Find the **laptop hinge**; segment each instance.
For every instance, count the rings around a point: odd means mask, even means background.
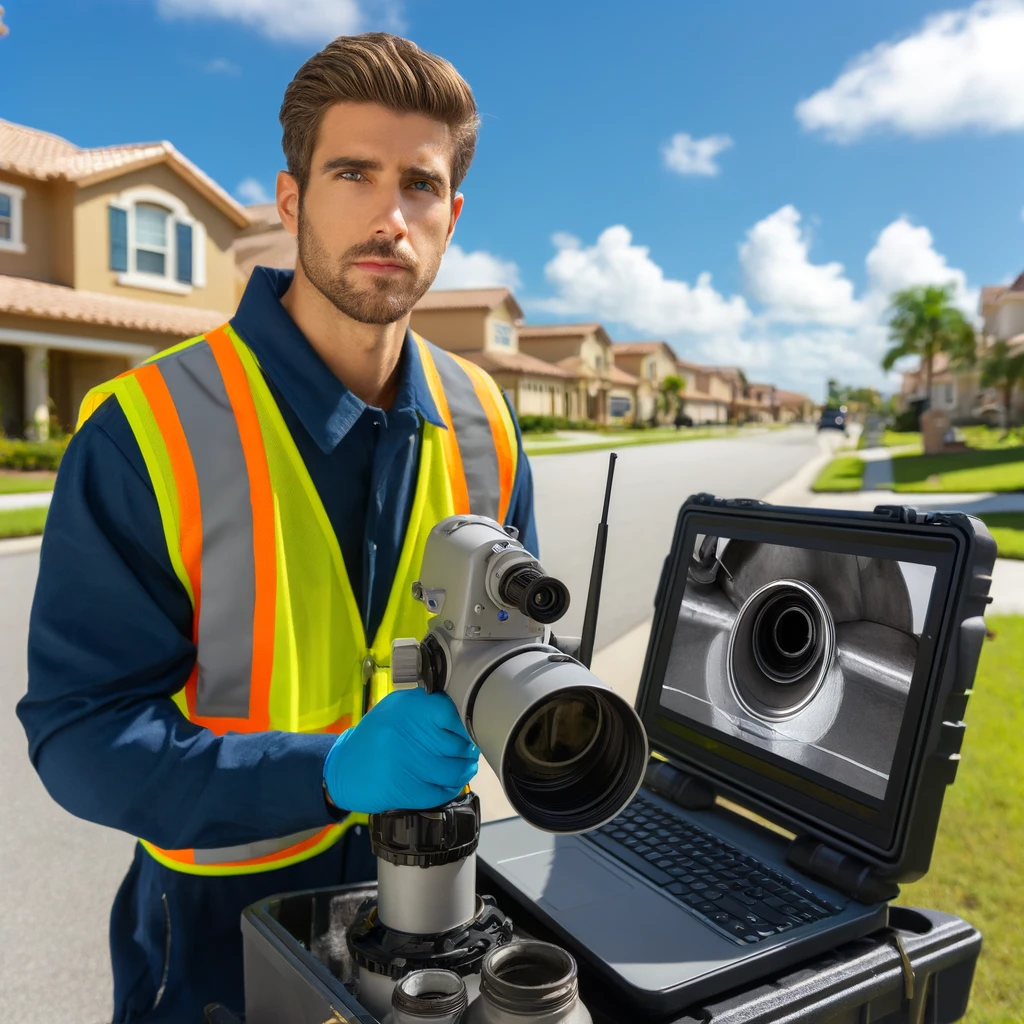
[[[715,792],[708,783],[667,763],[653,759],[649,761],[643,783],[654,792],[680,807],[690,810],[700,810],[709,809],[715,805]]]
[[[900,891],[898,885],[876,874],[871,866],[850,855],[834,849],[815,837],[804,835],[793,840],[786,857],[787,862],[806,874],[822,881],[853,899],[863,903],[886,902],[896,898]]]

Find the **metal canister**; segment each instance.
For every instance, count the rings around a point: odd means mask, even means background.
[[[470,1005],[464,1024],[592,1024],[592,1017],[579,998],[577,965],[573,957],[565,950],[553,944],[532,940],[515,942],[493,949],[483,961],[480,980],[480,995]]]
[[[392,997],[392,1010],[384,1019],[383,1024],[460,1024],[468,1003],[468,995],[465,983],[461,977],[452,971],[436,969],[423,969],[408,974],[395,985]]]

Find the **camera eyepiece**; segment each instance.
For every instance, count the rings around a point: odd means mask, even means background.
[[[498,593],[503,603],[515,608],[531,619],[542,624],[550,624],[561,618],[569,607],[569,593],[566,585],[554,577],[546,576],[534,564],[516,565],[505,574],[498,585]]]

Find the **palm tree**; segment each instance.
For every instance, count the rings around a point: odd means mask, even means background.
[[[1007,436],[1009,431],[1013,392],[1018,384],[1024,380],[1024,348],[1013,352],[1007,340],[999,339],[986,349],[982,357],[980,381],[982,387],[998,389],[1001,393],[1003,404],[1003,437]]]
[[[659,385],[659,390],[662,400],[664,410],[670,417],[674,415],[681,391],[685,391],[686,383],[685,379],[677,375],[669,375],[662,379]]]
[[[882,368],[888,372],[899,359],[913,355],[919,355],[924,372],[926,402],[930,404],[931,397],[934,357],[940,353],[948,354],[952,366],[970,364],[974,359],[976,347],[974,329],[961,310],[953,304],[953,289],[951,285],[912,287],[896,293],[891,298],[890,339],[894,344],[886,353],[882,362]]]

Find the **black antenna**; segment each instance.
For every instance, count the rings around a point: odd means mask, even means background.
[[[608,533],[608,517],[616,453],[610,453],[602,517],[598,529],[586,608],[585,611],[578,659],[585,667],[590,668],[595,643]]]

